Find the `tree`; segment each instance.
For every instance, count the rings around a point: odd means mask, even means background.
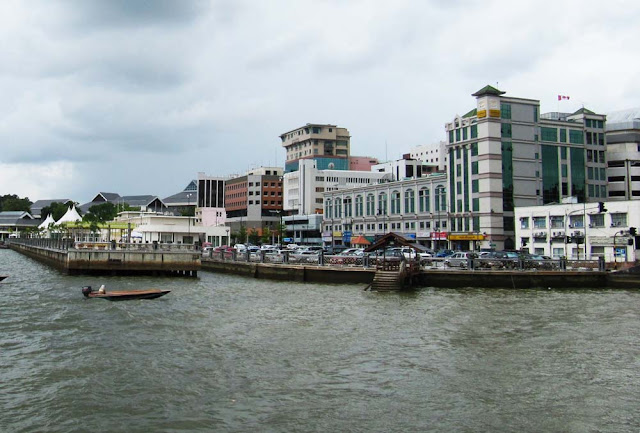
[[[265,227],[262,232],[262,235],[260,239],[263,244],[269,244],[272,239],[272,232],[269,227]]]
[[[43,207],[41,211],[41,216],[43,219],[47,217],[47,215],[51,214],[53,219],[56,221],[60,219],[67,212],[68,208],[67,204],[57,202],[53,202],[48,206]]]
[[[30,207],[32,203],[27,197],[21,198],[14,194],[12,195],[7,194],[7,195],[0,196],[0,211],[20,211],[31,212]]]
[[[257,244],[259,242],[260,238],[260,236],[255,228],[251,228],[248,233],[249,242],[253,244]]]
[[[103,223],[114,220],[118,213],[117,207],[112,203],[107,202],[97,205],[91,206],[88,213],[83,216],[83,221],[91,223]]]

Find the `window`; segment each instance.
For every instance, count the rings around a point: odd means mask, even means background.
[[[589,227],[604,227],[604,214],[593,214],[589,215],[590,219]]]
[[[410,189],[406,191],[405,190],[405,195],[404,212],[407,213],[415,213],[415,195],[414,190]]]
[[[478,174],[478,161],[473,161],[471,164],[471,173],[474,174]]]
[[[568,168],[567,164],[561,164],[561,176],[563,177],[567,177],[568,175]]]
[[[612,213],[611,216],[612,223],[611,226],[614,227],[626,227],[627,225],[627,214],[625,213]]]
[[[475,212],[479,212],[479,198],[473,198],[472,201],[472,211]]]
[[[421,188],[419,192],[419,212],[423,213],[426,212],[430,212],[430,192],[428,188]]]
[[[387,194],[383,192],[379,194],[378,199],[378,210],[377,214],[382,215],[386,215],[387,213],[388,208],[387,199]]]
[[[436,212],[445,211],[447,210],[446,189],[444,186],[441,185],[436,187],[435,192],[435,210]]]
[[[470,135],[472,139],[475,138],[477,138],[477,125],[471,125],[470,130]]]
[[[550,216],[550,223],[551,229],[564,229],[564,216]]]
[[[533,217],[533,225],[534,229],[545,229],[546,227],[546,217]]]
[[[579,130],[569,130],[569,142],[572,144],[584,144],[584,136],[583,131]]]
[[[342,201],[340,198],[336,198],[336,200],[334,206],[334,212],[333,217],[336,218],[342,218]]]
[[[509,104],[501,104],[501,118],[504,119],[511,119],[511,105]]]
[[[479,181],[478,179],[474,179],[473,181],[472,179],[472,193],[478,193],[479,191]]]
[[[454,141],[454,132],[455,131],[451,130],[449,132],[449,143],[453,143]]]
[[[352,198],[350,197],[348,197],[344,199],[344,216],[348,218],[348,217],[352,217]]]
[[[465,127],[462,129],[463,133],[463,140],[467,140],[468,138],[468,129],[469,128]]]
[[[471,143],[470,147],[471,149],[471,156],[477,156],[478,154],[478,143]]]
[[[528,229],[529,227],[529,218],[527,217],[524,217],[520,218],[521,225],[521,229]]]
[[[511,138],[512,136],[512,127],[511,123],[502,123],[501,126],[501,135],[502,137]]]
[[[362,195],[358,195],[357,197],[356,195],[355,206],[355,217],[359,217],[363,216],[363,199]]]
[[[372,194],[368,194],[366,198],[366,215],[369,216],[375,215],[375,196]]]
[[[560,142],[565,143],[567,142],[567,131],[565,128],[561,128],[560,131]]]
[[[391,214],[399,214],[401,213],[400,204],[400,192],[398,191],[393,191],[391,194]]]
[[[541,141],[552,142],[557,142],[558,140],[557,132],[557,128],[541,127]]]
[[[563,146],[561,146],[560,149],[560,156],[562,160],[566,160],[567,158],[567,147]]]
[[[460,141],[461,139],[461,135],[460,130],[459,128],[455,130],[456,138],[456,142]]]

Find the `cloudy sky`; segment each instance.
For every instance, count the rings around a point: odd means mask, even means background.
[[[541,100],[541,111],[572,111],[583,106],[602,113],[640,106],[638,42],[640,38],[640,2],[624,1],[371,0],[240,0],[224,1],[112,0],[20,1],[4,0],[0,2],[0,194],[14,193],[31,199],[68,198],[85,203],[99,191],[166,196],[179,192],[199,172],[224,176],[259,166],[285,163],[279,135],[309,122],[338,124],[351,130],[352,154],[394,159],[414,146],[444,140],[444,123],[476,106],[470,94],[490,83],[511,95]],[[557,94],[572,98],[558,106]]]

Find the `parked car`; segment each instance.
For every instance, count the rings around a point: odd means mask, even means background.
[[[499,268],[514,269],[519,267],[520,258],[518,253],[509,251],[496,251],[490,252],[481,256],[477,262],[478,267],[491,268]]]
[[[466,268],[468,265],[469,259],[473,259],[477,257],[476,253],[470,252],[456,252],[451,255],[445,258],[444,261],[445,266],[451,267],[455,267]]]

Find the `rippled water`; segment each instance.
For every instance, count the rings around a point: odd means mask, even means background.
[[[456,290],[426,289],[406,294],[374,294],[354,285],[316,285],[250,279],[202,272],[198,279],[67,276],[11,251],[0,250],[0,274],[11,274],[0,286],[0,432],[191,432],[418,432],[501,432],[636,432],[640,430],[640,295],[633,291]],[[83,298],[79,289],[86,284],[96,287],[103,283],[114,289],[170,288],[173,293],[153,301],[110,302]]]

